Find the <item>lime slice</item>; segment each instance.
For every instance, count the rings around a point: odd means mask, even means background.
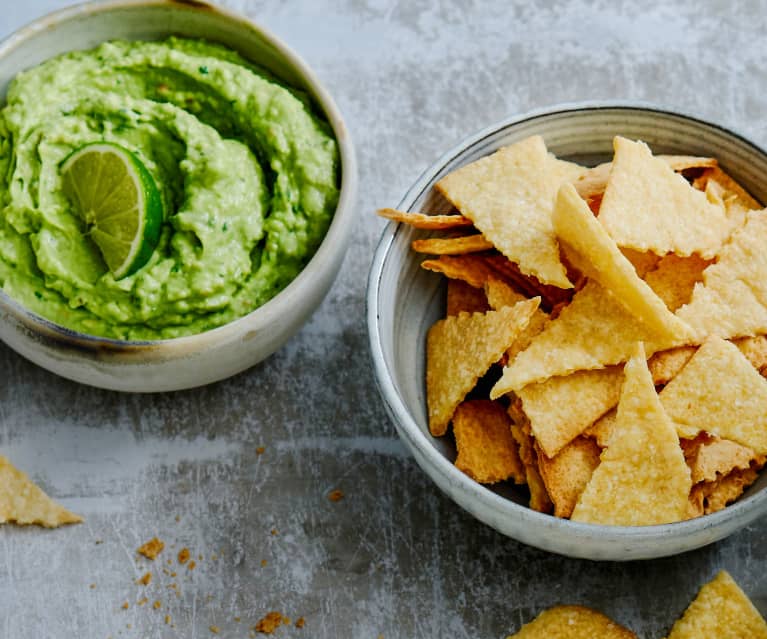
[[[134,273],[149,261],[157,245],[164,216],[161,196],[154,179],[138,158],[128,150],[116,144],[103,142],[84,145],[68,156],[61,165],[64,191],[89,229],[89,235],[98,247],[106,264],[116,279],[121,279]]]

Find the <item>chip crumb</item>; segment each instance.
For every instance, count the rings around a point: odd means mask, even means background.
[[[282,614],[276,611],[271,611],[257,623],[254,629],[259,633],[270,634],[282,623]]]
[[[165,543],[156,537],[153,538],[138,548],[137,552],[142,555],[151,560],[154,560],[162,551],[164,547]]]
[[[145,597],[144,597],[137,601],[137,605],[140,606],[144,606],[147,602],[148,604],[148,599]]]
[[[333,502],[337,502],[343,499],[344,497],[344,493],[339,489],[335,489],[328,494],[328,499]]]
[[[146,586],[150,583],[152,578],[152,574],[150,572],[146,572],[140,579],[138,579],[136,583],[139,584]]]
[[[196,563],[194,560],[191,560],[188,564],[188,570],[194,570],[197,564]]]
[[[300,629],[304,627],[305,623],[305,621],[303,617],[299,617],[296,621],[295,623],[295,627]]]
[[[160,609],[161,607],[161,602],[158,600],[156,600],[153,605],[153,608],[156,609]]]
[[[274,529],[274,528],[270,531],[272,536],[274,536],[278,535],[278,533],[277,529]]]
[[[266,567],[268,562],[264,559],[262,560],[261,561],[261,567]]]
[[[91,583],[89,587],[91,588],[89,589],[96,589],[96,585],[95,583]]]
[[[260,446],[256,448],[256,451],[257,455],[262,455],[265,451],[266,450],[264,446]]]
[[[129,601],[128,603],[127,601],[123,603],[121,607],[125,610],[129,609]]]
[[[242,620],[241,619],[240,617],[234,617],[233,620],[238,623]]]
[[[188,548],[184,547],[179,551],[178,556],[178,560],[179,564],[185,564],[190,558],[191,554]]]
[[[216,626],[211,625],[209,628],[210,632],[213,634],[219,634],[219,628]]]
[[[104,543],[103,540],[98,539],[100,540],[95,540],[95,545],[100,545]]]
[[[169,615],[165,615],[164,621],[166,625],[169,625],[171,621],[171,616]]]
[[[169,576],[173,578],[175,578],[177,575],[177,573],[175,572],[170,572]]]
[[[179,523],[181,519],[180,515],[176,515],[175,517],[175,521],[178,523]]]

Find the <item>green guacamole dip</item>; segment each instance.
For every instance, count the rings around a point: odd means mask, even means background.
[[[301,271],[325,235],[338,200],[339,155],[329,124],[317,117],[307,99],[224,47],[205,42],[171,38],[163,42],[108,42],[91,51],[69,53],[16,76],[0,114],[0,288],[26,308],[61,325],[88,334],[121,339],[155,340],[197,334],[239,318],[272,298]],[[150,261],[136,273],[116,282],[63,191],[59,165],[74,150],[89,142],[112,141],[132,151],[146,166],[162,191],[166,214],[159,246]]]

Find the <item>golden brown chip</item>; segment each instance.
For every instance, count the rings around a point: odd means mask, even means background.
[[[600,209],[599,220],[619,246],[662,254],[671,253],[686,256],[696,253],[707,258],[713,257],[732,229],[723,207],[710,202],[705,194],[693,188],[682,176],[675,173],[666,162],[653,156],[646,144],[616,137],[614,141],[615,154],[610,175]]]
[[[378,215],[393,221],[404,223],[418,229],[433,230],[444,230],[456,228],[473,226],[471,220],[459,214],[453,215],[429,215],[418,213],[404,212],[389,208],[384,208],[377,211]]]
[[[638,639],[635,634],[599,612],[581,606],[558,606],[540,613],[536,619],[522,627],[518,632],[506,639]]]
[[[702,344],[684,368],[664,388],[660,394],[660,399],[666,412],[674,423],[680,436],[693,439],[702,430],[739,443],[761,454],[767,454],[767,382],[753,367],[736,346],[718,337],[712,337]]]
[[[690,472],[685,462],[675,429],[660,403],[647,366],[644,350],[640,343],[625,367],[625,377],[618,405],[616,421],[606,449],[602,452],[601,461],[582,494],[572,514],[572,520],[606,525],[650,525],[684,520],[688,510],[688,498],[691,487]]]
[[[552,217],[555,233],[570,262],[588,277],[598,282],[618,300],[625,308],[661,337],[672,339],[685,339],[690,333],[690,329],[675,316],[647,283],[638,276],[633,266],[620,251],[614,241],[593,215],[584,201],[579,197],[572,184],[565,184],[559,189]]]
[[[414,240],[411,245],[413,250],[417,252],[438,255],[460,255],[485,251],[494,248],[492,244],[481,234],[472,235],[450,238],[433,238]]]
[[[566,518],[570,517],[577,501],[591,478],[594,471],[599,464],[600,448],[592,439],[581,436],[571,442],[552,458],[547,457],[538,447],[539,471],[549,496],[554,505],[554,516]]]
[[[529,425],[523,419],[519,421],[515,420],[515,411],[510,407],[510,415],[512,419],[511,432],[519,447],[519,455],[525,469],[526,482],[530,493],[529,508],[544,513],[552,513],[553,506],[539,471],[537,455],[534,448],[534,441],[530,434]]]
[[[688,362],[697,350],[697,346],[683,346],[672,349],[655,353],[648,361],[648,365],[653,381],[657,385],[662,385],[666,384],[678,374]]]
[[[582,169],[574,165],[567,165],[550,156],[541,137],[533,136],[471,163],[449,174],[437,183],[436,188],[456,206],[505,256],[518,265],[523,273],[534,275],[544,283],[566,288],[572,287],[564,268],[559,259],[559,251],[551,224],[551,211],[555,194],[561,183],[576,178]],[[564,166],[570,167],[567,173]]]
[[[579,370],[592,370],[623,362],[630,356],[637,342],[642,341],[649,354],[681,345],[677,341],[659,338],[651,330],[632,315],[595,281],[589,281],[584,288],[576,293],[571,303],[534,338],[529,347],[518,355],[504,370],[502,377],[491,391],[491,398],[496,398],[510,391],[517,391],[532,383],[539,382],[555,376],[563,376]]]
[[[719,511],[740,497],[746,488],[756,481],[760,465],[754,464],[750,468],[734,470],[725,476],[710,482],[701,482],[693,487],[690,496],[690,502],[691,508],[689,516],[694,517]]]
[[[476,255],[448,256],[444,255],[435,260],[426,260],[420,264],[422,268],[444,274],[447,278],[461,280],[478,289],[482,289],[486,281],[492,277],[497,277],[497,273],[482,256]]]
[[[702,587],[697,596],[671,630],[668,639],[767,639],[767,624],[752,603],[727,572],[721,571],[712,581]]]
[[[735,344],[756,370],[763,374],[767,365],[767,337],[760,335],[755,337],[745,337],[732,340]]]
[[[619,249],[634,267],[638,276],[644,278],[647,273],[655,269],[662,258],[651,252],[642,252],[627,248]]]
[[[492,268],[503,281],[510,285],[517,291],[529,298],[538,296],[542,298],[541,307],[547,312],[557,305],[563,303],[568,303],[572,298],[574,291],[570,289],[566,290],[554,286],[543,284],[533,276],[523,274],[515,264],[502,255],[486,255],[482,257],[488,266]]]
[[[6,457],[0,456],[0,524],[7,523],[14,523],[18,525],[37,525],[48,528],[54,528],[67,524],[79,523],[83,521],[82,517],[70,512],[54,501],[32,482],[26,474],[13,466]]]
[[[511,421],[504,407],[496,402],[485,400],[474,400],[461,403],[456,410],[453,419],[453,429],[457,450],[456,467],[479,483],[490,484],[513,478],[516,483],[525,483],[525,469],[519,457],[518,446],[511,433]]]
[[[447,285],[446,312],[446,316],[456,316],[463,312],[468,313],[482,312],[483,313],[489,310],[488,301],[483,290],[472,286],[464,281],[456,279],[448,279]]]
[[[708,267],[713,261],[704,259],[694,254],[687,257],[680,257],[673,254],[669,254],[661,259],[656,268],[647,273],[644,278],[647,283],[671,311],[675,311],[682,306],[690,301],[695,284],[702,281],[704,269]]]
[[[455,409],[480,378],[503,354],[526,327],[539,304],[539,297],[508,307],[482,314],[461,315],[440,320],[430,328],[427,339],[427,402],[429,410],[429,425],[431,433],[436,436],[444,435]]]
[[[519,293],[513,288],[503,281],[495,277],[491,277],[485,282],[484,291],[487,301],[492,309],[497,310],[505,306],[512,306],[518,302],[526,299],[525,296]]]
[[[758,455],[751,449],[729,440],[719,438],[706,433],[701,433],[693,439],[681,439],[680,443],[684,453],[685,459],[691,471],[691,478],[693,485],[702,482],[712,482],[728,474],[734,470],[744,470],[750,467],[753,462],[760,467],[764,465],[764,455]]]
[[[724,192],[724,199],[734,198],[737,204],[748,210],[758,210],[763,208],[762,204],[752,197],[748,191],[722,170],[719,166],[706,169],[702,174],[692,185],[696,188],[705,191],[710,182],[714,182],[718,184]]]

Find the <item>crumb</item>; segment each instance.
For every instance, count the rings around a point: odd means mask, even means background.
[[[214,553],[211,557],[212,562],[213,561],[217,561],[218,560],[218,556],[215,554]]]
[[[138,606],[144,606],[148,601],[149,600],[145,597],[136,602]]]
[[[97,540],[95,540],[95,544],[98,545],[100,545],[104,543],[103,540],[99,539]]]
[[[251,630],[250,632],[249,630],[249,635],[247,636],[252,639],[256,637],[255,632]]]
[[[128,623],[127,625],[126,623],[126,628],[129,629],[133,628],[132,627],[132,624]]]
[[[178,587],[176,583],[172,583],[167,586],[167,587],[172,589],[176,589]]]
[[[209,628],[211,633],[214,634],[218,634],[219,632],[219,628],[216,626],[210,626]]]
[[[175,578],[177,575],[177,573],[175,572],[171,572],[169,576],[173,578]]]
[[[155,609],[160,609],[161,607],[161,602],[158,600],[154,602],[153,607]]]
[[[272,529],[271,531],[271,535],[274,536],[278,535],[278,533],[277,529]]]
[[[337,489],[335,489],[328,494],[328,499],[333,502],[337,502],[343,499],[344,498],[344,494],[341,490]]]
[[[263,559],[265,560],[261,560],[261,567],[266,567],[268,563],[267,560]]]
[[[284,625],[290,625],[291,623],[291,619],[288,617],[283,617],[282,621]]]
[[[172,564],[172,560],[170,559],[168,559],[167,562],[168,565]]]
[[[234,621],[238,623],[242,620],[241,619],[240,617],[234,617]]]
[[[271,611],[257,623],[254,629],[259,633],[270,634],[282,623],[282,616],[279,612]]]
[[[194,570],[196,566],[196,562],[193,560],[191,560],[188,565],[188,570]]]
[[[91,588],[89,589],[96,589],[96,585],[95,583],[91,583],[89,587]]]
[[[152,574],[150,572],[146,572],[140,579],[138,579],[136,583],[142,585],[146,586],[150,583],[152,578]]]
[[[305,621],[303,617],[299,617],[296,621],[295,623],[295,627],[300,629],[304,627],[305,623]]]
[[[198,560],[201,561],[203,561],[203,555],[201,554],[198,555]]]
[[[164,621],[166,625],[169,625],[171,621],[171,616],[169,615],[165,615]]]
[[[256,451],[257,455],[260,455],[264,453],[265,451],[265,447],[263,446],[259,446],[261,447],[256,448]]]
[[[162,551],[164,547],[164,542],[155,537],[150,540],[138,548],[137,552],[142,555],[151,560],[154,560]]]
[[[122,609],[127,610],[129,609],[129,601],[128,603],[127,601],[122,604]]]
[[[175,516],[175,520],[178,524],[179,523],[181,519],[179,514]]]
[[[190,552],[188,548],[184,547],[179,551],[178,556],[178,560],[179,564],[185,564],[190,558]]]

